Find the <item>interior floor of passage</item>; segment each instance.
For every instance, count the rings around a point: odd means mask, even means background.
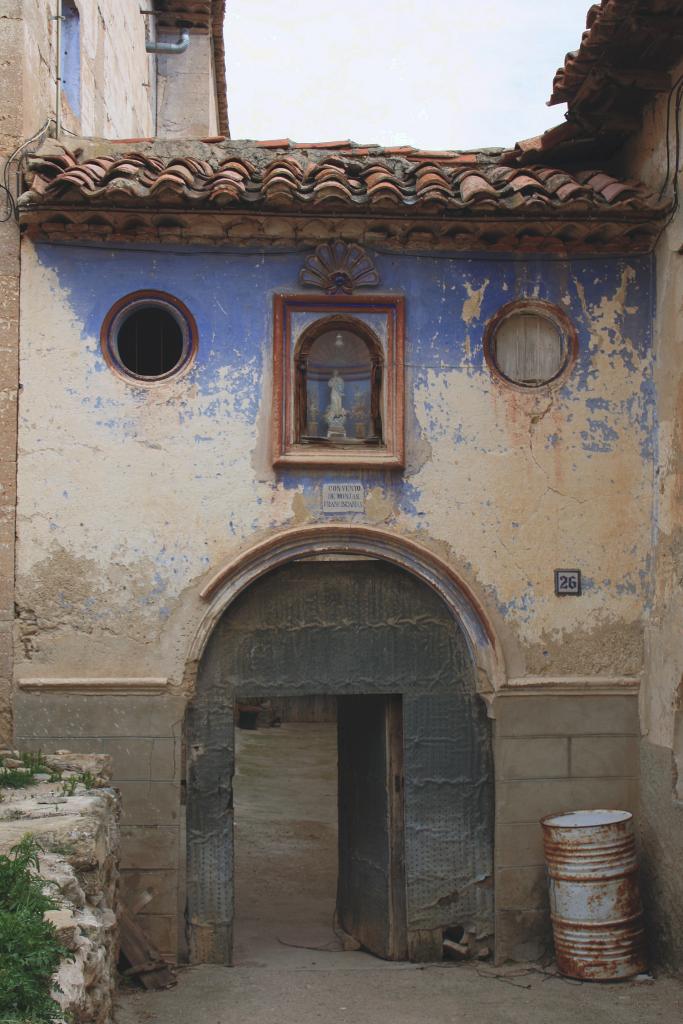
[[[306,966],[322,959],[348,967],[350,958],[376,964],[375,958],[362,952],[343,952],[333,928],[338,871],[337,822],[337,727],[335,722],[309,723],[284,722],[279,728],[261,727],[253,731],[236,728],[235,815],[235,887],[236,901],[234,966]]]

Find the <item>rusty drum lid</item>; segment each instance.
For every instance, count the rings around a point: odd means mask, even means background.
[[[632,818],[631,812],[612,809],[597,809],[593,810],[580,810],[548,815],[541,819],[541,824],[548,827],[573,829],[578,828],[586,828],[610,825],[622,823]]]

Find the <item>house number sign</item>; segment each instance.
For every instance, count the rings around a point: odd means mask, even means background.
[[[555,587],[555,592],[556,596],[581,596],[581,571],[577,569],[557,569],[554,571]]]
[[[324,483],[322,487],[322,513],[365,512],[364,489],[361,481],[348,481],[341,483]]]

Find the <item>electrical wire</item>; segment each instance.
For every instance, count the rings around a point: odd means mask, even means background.
[[[658,198],[661,199],[668,185],[671,162],[670,143],[669,139],[670,133],[671,111],[671,103],[675,93],[679,90],[683,84],[683,76],[682,74],[672,86],[667,99],[667,110],[665,136],[666,144],[666,168],[664,180],[660,190]]]
[[[17,220],[18,214],[16,198],[11,189],[10,181],[11,165],[18,158],[17,171],[20,167],[29,147],[36,142],[40,146],[52,120],[48,119],[42,127],[28,139],[20,143],[5,161],[2,168],[2,182],[0,186],[0,190],[5,198],[6,206],[5,212],[0,216],[0,223],[6,222],[13,217]]]
[[[673,189],[673,196],[669,214],[658,234],[653,249],[657,246],[664,232],[671,223],[679,208],[679,182],[681,151],[681,107],[683,103],[683,74],[673,86],[667,101],[667,125],[666,132],[667,160],[665,180],[659,194],[660,200],[668,186],[671,168],[669,134],[670,134],[671,102],[675,95],[673,107],[674,113],[674,157],[672,183]]]

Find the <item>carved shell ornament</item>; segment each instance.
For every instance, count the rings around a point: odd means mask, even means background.
[[[361,287],[371,287],[379,284],[380,278],[371,259],[361,247],[355,244],[339,242],[320,244],[311,256],[307,257],[299,276],[300,284],[318,288],[329,294],[352,294],[355,289]]]

